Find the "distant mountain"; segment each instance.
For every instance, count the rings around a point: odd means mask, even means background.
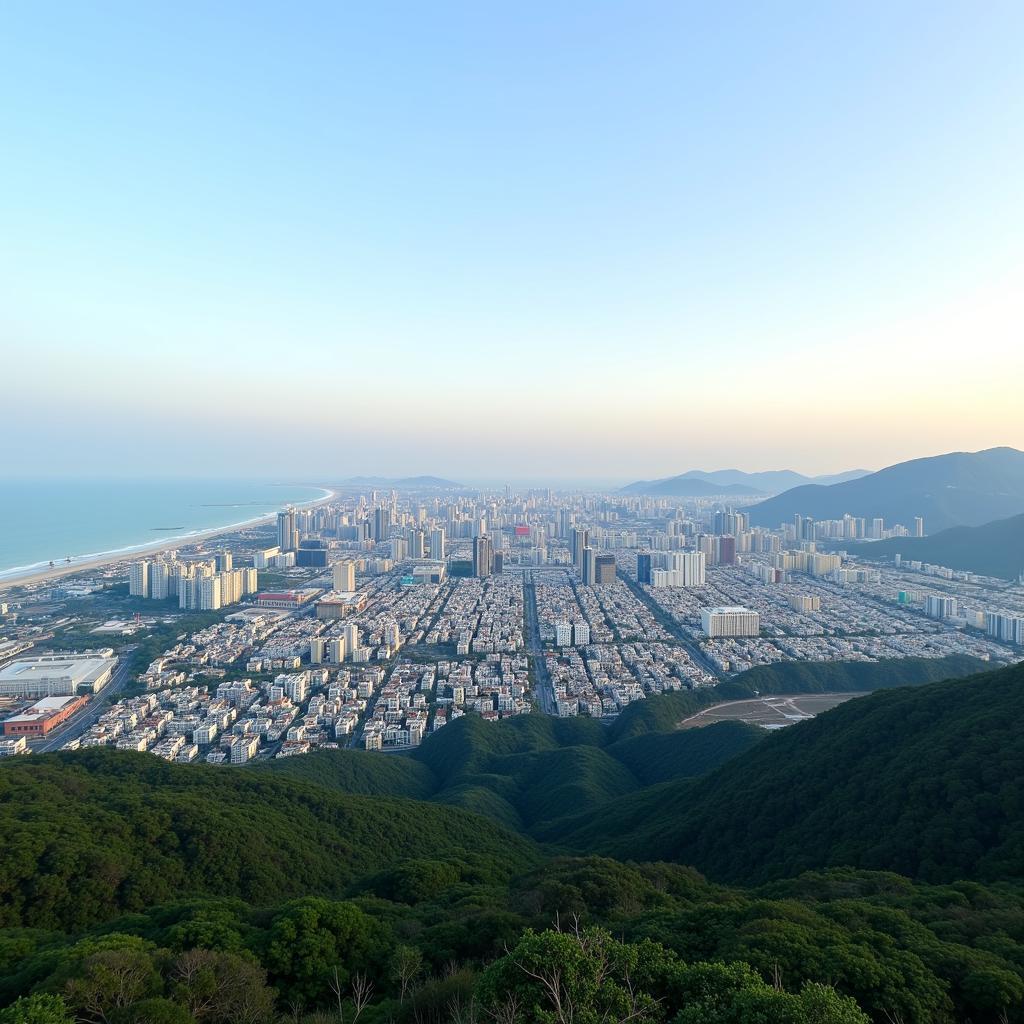
[[[1024,453],[1006,446],[972,453],[960,452],[904,462],[853,480],[826,486],[818,484],[799,486],[755,505],[749,509],[752,525],[775,527],[799,514],[821,519],[837,519],[846,514],[866,518],[883,517],[887,526],[898,523],[910,526],[915,516],[924,516],[926,530],[937,531],[960,525],[976,526],[1024,512]]]
[[[1024,571],[1024,514],[974,527],[955,527],[924,538],[904,538],[858,545],[857,552],[866,558],[890,559],[898,552],[905,559],[913,559],[980,574],[1014,580]]]
[[[853,470],[837,474],[813,477],[790,470],[769,471],[749,473],[734,469],[711,471],[691,470],[673,477],[637,481],[622,488],[621,493],[669,496],[702,496],[735,495],[755,496],[775,494],[800,485],[809,483],[830,484],[858,478],[869,473],[865,470]]]
[[[767,493],[750,486],[741,484],[727,484],[690,476],[685,476],[653,481],[638,481],[622,489],[621,493],[655,496],[699,497],[722,496],[738,496],[757,497]]]
[[[347,478],[341,481],[341,485],[357,487],[387,487],[429,489],[465,489],[465,485],[447,479],[434,476],[425,475],[411,477],[393,478],[374,476],[359,476]]]

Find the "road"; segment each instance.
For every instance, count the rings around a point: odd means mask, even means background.
[[[547,667],[541,636],[537,611],[535,586],[530,569],[524,569],[524,595],[527,638],[527,649],[533,661],[534,669],[536,697],[542,712],[557,717],[557,706],[554,689]]]
[[[44,753],[56,750],[69,740],[79,737],[93,725],[131,679],[131,649],[126,648],[121,650],[119,662],[115,668],[110,681],[100,693],[91,698],[85,706],[73,715],[57,730],[44,739],[30,742],[30,747],[34,753]]]
[[[721,674],[717,666],[707,658],[702,650],[643,587],[623,570],[619,570],[617,575],[633,593],[636,598],[648,608],[655,617],[675,638],[680,645],[685,648],[690,657],[697,666],[716,678],[720,678]]]

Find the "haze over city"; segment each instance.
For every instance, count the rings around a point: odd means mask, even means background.
[[[80,4],[10,5],[0,79],[8,97],[0,197],[5,415],[33,426],[1,440],[4,469],[16,474],[152,472],[184,476],[264,473],[269,462],[297,480],[323,473],[437,473],[454,478],[633,480],[697,466],[832,472],[950,450],[1024,444],[1019,405],[1024,238],[1021,31],[1021,5],[916,4],[715,9],[676,4],[344,7],[310,4],[299,14],[275,5],[107,4],[104,18]]]

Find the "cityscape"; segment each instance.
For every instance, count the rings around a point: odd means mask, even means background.
[[[0,648],[1,754],[103,746],[151,753],[169,760],[231,765],[343,747],[402,752],[469,712],[489,721],[529,714],[611,720],[631,704],[657,694],[712,687],[764,665],[967,658],[996,667],[1024,659],[1024,588],[1018,583],[900,556],[872,558],[872,542],[926,536],[922,515],[900,524],[877,516],[819,520],[799,514],[774,528],[751,526],[749,507],[757,502],[712,495],[693,499],[535,489],[480,492],[434,485],[423,488],[338,488],[312,507],[282,509],[267,526],[250,527],[193,545],[20,587],[6,597]],[[141,666],[139,640],[154,632],[175,633],[179,621],[183,630]],[[90,640],[81,649],[59,649],[68,633]],[[781,724],[809,717],[799,710]]]

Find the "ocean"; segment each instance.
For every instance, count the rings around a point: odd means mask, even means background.
[[[272,514],[288,503],[298,505],[321,498],[328,492],[312,486],[203,480],[9,480],[0,482],[0,578],[46,566],[50,560],[61,564],[67,556],[78,558],[116,553],[181,537],[184,545],[190,534],[242,523]]]

